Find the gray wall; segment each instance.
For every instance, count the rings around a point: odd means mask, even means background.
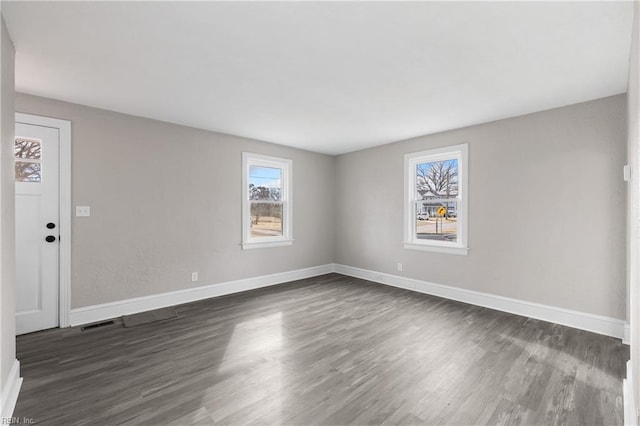
[[[621,178],[621,166],[626,163],[624,95],[391,144],[333,158],[281,146],[198,130],[18,93],[16,111],[72,120],[73,134],[73,205],[91,205],[91,218],[73,218],[72,304],[74,308],[192,287],[190,272],[198,270],[203,285],[318,265],[333,262],[570,309],[622,319],[626,318],[625,253],[626,187]],[[469,233],[469,256],[459,256],[402,249],[403,153],[464,142],[470,144]],[[294,246],[244,251],[240,250],[240,154],[244,150],[294,159]],[[404,273],[396,272],[396,262],[404,263]]]
[[[628,162],[632,169],[632,179],[628,187],[629,213],[627,248],[628,246],[628,275],[629,313],[631,349],[631,373],[633,377],[629,377],[634,388],[632,396],[635,400],[635,406],[640,407],[640,358],[640,234],[640,104],[640,8],[637,0],[634,4],[634,13],[627,98],[627,116],[628,132],[627,136]],[[637,413],[634,413],[635,418],[637,422]]]
[[[503,296],[622,319],[626,316],[625,252],[626,204],[626,187],[622,177],[622,166],[626,164],[625,95],[619,95],[590,102],[405,141],[343,155],[337,158],[337,195],[336,262],[342,264]],[[469,142],[469,254],[462,256],[403,249],[403,154],[411,152]],[[403,263],[404,273],[396,270],[397,262]]]
[[[7,31],[4,19],[1,19],[0,50],[1,55],[0,82],[0,174],[1,179],[0,188],[0,241],[0,383],[0,395],[5,392],[4,386],[11,385],[7,383],[8,376],[15,360],[15,264],[14,201],[15,197],[13,153],[14,141],[14,63],[15,52],[12,41]]]
[[[87,306],[136,297],[309,267],[333,262],[335,162],[333,157],[227,135],[219,134],[23,94],[16,94],[16,111],[70,120],[72,124],[72,196],[74,205],[90,205],[92,217],[72,219],[72,308]],[[241,251],[241,154],[242,150],[293,159],[293,246]],[[191,283],[191,271],[199,271],[199,282]]]

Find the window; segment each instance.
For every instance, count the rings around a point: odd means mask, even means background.
[[[467,166],[468,144],[459,145],[413,153],[405,155],[405,229],[404,248],[415,249],[467,255]]]
[[[291,160],[254,154],[244,152],[243,157],[243,236],[242,245],[243,249],[259,248],[288,245],[292,245],[291,224]]]
[[[41,183],[41,149],[42,141],[34,139],[30,139],[19,137],[15,139],[14,149],[15,165],[15,178],[16,182],[22,182]]]

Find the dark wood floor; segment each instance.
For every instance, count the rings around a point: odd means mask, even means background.
[[[77,328],[47,331],[19,337],[17,344],[24,382],[14,415],[46,424],[280,424],[537,424],[622,425],[622,381],[629,350],[619,340],[561,326],[333,274],[324,276],[180,306],[178,319],[128,328],[117,325],[85,332]]]

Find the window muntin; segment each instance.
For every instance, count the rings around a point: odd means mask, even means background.
[[[466,198],[467,175],[466,170],[468,146],[464,144],[450,147],[419,152],[405,155],[405,248],[436,251],[458,254],[466,254],[467,249],[466,238],[467,217]]]
[[[291,233],[291,199],[290,195],[291,181],[291,160],[248,153],[243,153],[243,241],[242,245],[244,249],[286,245],[292,244]]]

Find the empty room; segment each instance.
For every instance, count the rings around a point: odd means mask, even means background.
[[[640,403],[640,4],[636,1],[582,2],[425,2],[1,1],[0,6],[0,414],[2,424],[85,425],[374,425],[638,425]]]

